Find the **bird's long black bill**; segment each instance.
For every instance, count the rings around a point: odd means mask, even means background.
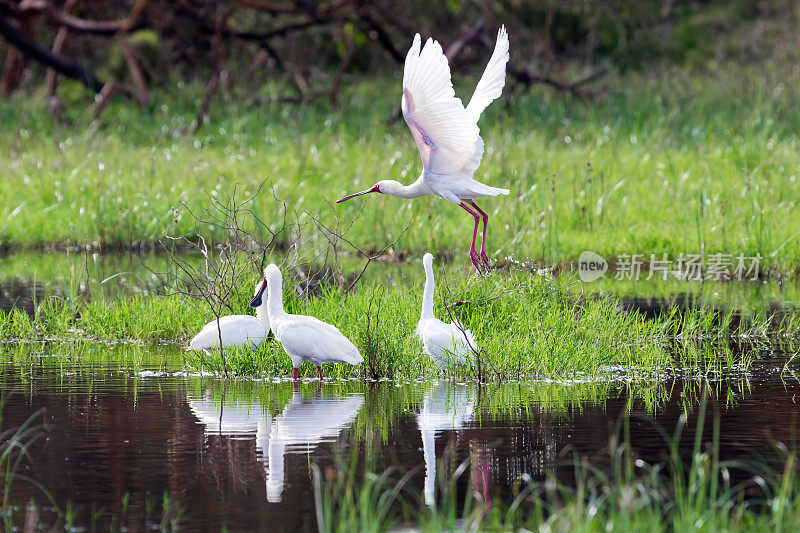
[[[263,298],[263,294],[267,287],[267,282],[268,281],[264,280],[259,290],[255,296],[250,302],[249,306],[252,308],[257,308],[262,305]]]
[[[344,197],[336,201],[335,203],[341,203],[355,197],[366,194],[374,192],[380,192],[377,185],[370,188]]]

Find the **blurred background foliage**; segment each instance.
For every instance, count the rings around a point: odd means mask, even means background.
[[[596,94],[589,88],[609,73],[653,69],[666,62],[705,70],[732,62],[751,63],[794,60],[797,50],[798,2],[782,0],[677,1],[651,0],[483,1],[367,0],[225,0],[0,0],[0,60],[3,64],[2,89],[6,94],[47,84],[46,96],[57,98],[56,82],[45,77],[45,68],[58,60],[87,69],[73,76],[104,98],[123,93],[146,106],[151,88],[173,86],[176,80],[207,82],[207,94],[241,88],[246,91],[279,81],[285,89],[275,98],[302,102],[323,96],[334,102],[343,78],[396,73],[415,32],[440,40],[450,59],[462,72],[470,65],[481,69],[500,23],[510,28],[512,59],[508,74],[524,86],[542,82],[580,98]],[[51,55],[43,60],[26,48],[38,46]],[[100,83],[92,84],[89,76],[95,76]],[[58,112],[57,100],[51,110]]]

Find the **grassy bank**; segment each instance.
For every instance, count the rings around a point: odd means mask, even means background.
[[[485,200],[483,207],[492,217],[489,236],[489,256],[566,262],[588,248],[611,260],[621,254],[667,254],[673,261],[681,254],[727,254],[763,257],[762,268],[794,272],[800,263],[800,221],[796,216],[800,158],[796,133],[800,124],[796,72],[724,65],[702,71],[658,70],[607,81],[608,95],[591,103],[572,100],[544,88],[518,92],[489,108],[481,124],[488,151],[476,176],[490,184],[510,188],[511,196]],[[6,161],[4,193],[0,199],[0,245],[33,246],[66,242],[118,246],[155,242],[165,234],[192,233],[192,220],[175,208],[182,201],[195,210],[207,206],[206,190],[219,195],[239,184],[241,191],[253,191],[263,181],[296,211],[318,212],[331,222],[327,201],[387,178],[410,182],[420,173],[418,155],[404,122],[385,123],[398,106],[398,79],[347,85],[339,111],[322,102],[303,106],[255,104],[245,97],[214,103],[210,121],[195,135],[186,133],[202,87],[186,87],[169,94],[155,93],[152,107],[145,111],[123,102],[114,103],[100,121],[89,122],[76,98],[69,124],[52,122],[39,98],[18,97],[0,102],[0,160]],[[424,251],[445,252],[461,259],[468,245],[470,222],[463,212],[432,197],[409,202],[383,197],[364,197],[335,208],[347,220],[364,210],[348,237],[363,247],[381,247],[412,220],[412,226],[395,247],[421,256]],[[267,193],[254,206],[267,221],[278,224],[277,205]]]
[[[749,350],[731,349],[733,338],[793,338],[800,330],[798,315],[789,314],[779,318],[757,313],[744,317],[702,308],[680,312],[676,308],[651,320],[637,312],[623,312],[617,300],[611,298],[579,297],[569,293],[565,278],[533,277],[524,272],[502,272],[484,278],[448,277],[449,296],[445,299],[445,279],[441,278],[436,303],[436,315],[448,321],[457,318],[474,333],[481,349],[469,365],[450,369],[452,376],[491,379],[528,379],[539,376],[607,376],[619,372],[644,377],[673,369],[746,368],[754,354]],[[431,376],[437,374],[436,366],[424,353],[414,334],[421,298],[421,287],[387,286],[377,281],[358,285],[354,291],[344,294],[332,286],[324,286],[312,297],[300,297],[289,283],[283,299],[288,312],[310,314],[337,326],[357,345],[366,360],[360,367],[326,364],[325,372],[332,376],[395,377]],[[185,342],[214,316],[198,303],[175,296],[148,296],[114,301],[49,299],[39,302],[33,316],[19,310],[0,312],[0,339],[38,339],[42,338]],[[229,370],[238,375],[289,375],[292,365],[278,343],[271,339],[256,350],[240,349],[225,352]],[[187,364],[202,371],[223,372],[223,362],[217,353],[190,352],[184,356]],[[247,303],[252,295],[247,285],[230,301],[235,312],[250,313]],[[311,373],[311,364],[304,371]]]

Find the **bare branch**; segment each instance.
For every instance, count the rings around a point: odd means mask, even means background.
[[[113,35],[122,30],[129,31],[142,27],[137,16],[142,12],[143,5],[133,11],[137,15],[136,19],[127,18],[113,21],[90,21],[72,15],[57,8],[52,2],[45,0],[29,0],[18,5],[7,2],[0,2],[0,14],[20,18],[26,17],[34,14],[43,13],[52,22],[78,32],[83,33],[102,35]],[[140,4],[144,3],[140,0]]]
[[[484,21],[481,19],[478,23],[453,42],[447,49],[445,53],[448,60],[451,64],[460,53],[466,45],[480,35],[484,27]]]
[[[0,15],[0,34],[12,45],[18,49],[25,55],[51,68],[60,74],[79,81],[96,93],[100,92],[104,85],[89,68],[69,59],[52,53],[25,35],[2,15]]]

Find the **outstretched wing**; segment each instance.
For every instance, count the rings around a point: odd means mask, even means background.
[[[476,144],[480,138],[476,119],[467,112],[460,99],[456,98],[452,84],[449,66],[441,46],[436,40],[428,39],[422,49],[420,35],[416,34],[405,61],[403,83],[402,112],[416,142],[425,168],[429,172],[441,174],[456,174],[473,161],[476,153]]]
[[[509,58],[509,41],[505,27],[501,26],[498,32],[495,48],[484,72],[466,109],[476,122],[485,108],[495,99],[499,97],[505,84],[505,78],[506,64]]]

